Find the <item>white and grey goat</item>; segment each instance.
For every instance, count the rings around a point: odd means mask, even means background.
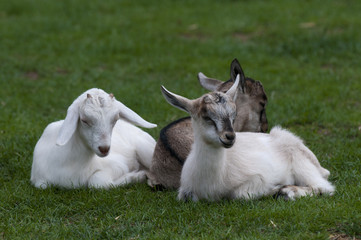
[[[162,87],[162,92],[167,101],[172,105],[187,112],[191,115],[195,140],[190,153],[183,167],[181,177],[181,185],[179,189],[178,199],[182,200],[191,199],[195,201],[202,199],[214,201],[224,198],[237,199],[247,199],[270,195],[280,192],[290,199],[302,196],[325,193],[333,194],[335,188],[328,181],[329,171],[321,167],[315,155],[305,146],[300,138],[286,130],[276,127],[271,130],[270,134],[260,133],[235,133],[233,127],[236,114],[236,106],[234,102],[236,98],[239,79],[238,75],[235,85],[225,93],[219,92],[212,92],[194,100],[190,100],[186,98],[172,93]]]
[[[153,186],[161,187],[169,189],[178,189],[180,185],[180,178],[183,165],[190,151],[194,138],[192,127],[192,123],[190,117],[186,117],[172,122],[161,130],[160,135],[155,148],[150,171],[147,171],[148,185]],[[237,109],[237,113],[234,125],[234,130],[238,132],[267,132],[268,126],[265,107],[267,103],[267,97],[261,83],[245,76],[241,66],[237,59],[233,59],[230,68],[230,80],[224,82],[219,80],[206,77],[203,73],[198,73],[198,78],[201,85],[207,90],[225,92],[231,88],[238,74],[244,79],[244,85],[237,87],[237,98],[235,102]]]
[[[115,98],[112,94],[108,94],[102,90],[94,88],[86,91],[77,98],[68,109],[66,119],[51,123],[47,126],[35,147],[33,157],[33,162],[31,174],[31,182],[38,188],[45,188],[52,185],[68,188],[86,187],[105,188],[146,180],[144,169],[149,169],[156,141],[148,134],[132,124],[147,128],[152,128],[157,126],[146,121]]]

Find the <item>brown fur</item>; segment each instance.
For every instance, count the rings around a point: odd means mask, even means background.
[[[161,130],[160,137],[157,142],[154,153],[152,163],[150,170],[147,174],[149,186],[160,185],[168,189],[177,189],[180,185],[180,177],[183,165],[189,153],[194,140],[193,131],[191,125],[191,119],[187,117],[171,123]],[[250,78],[245,78],[244,89],[240,90],[246,94],[239,95],[236,102],[245,104],[237,104],[237,114],[234,126],[234,130],[238,132],[243,131],[261,132],[266,132],[268,128],[267,118],[266,117],[265,106],[267,102],[267,97],[261,83]],[[236,73],[243,72],[239,65],[238,61],[234,60],[231,65],[231,79],[225,82],[214,80],[220,84],[214,88],[216,91],[225,92],[231,88],[237,75]],[[257,119],[247,119],[250,113],[257,112]]]
[[[179,184],[180,176],[183,164],[189,153],[193,142],[193,131],[191,125],[191,117],[186,117],[173,122],[161,130],[160,135],[155,148],[151,169],[147,174],[148,178],[156,182],[152,185],[161,185],[166,188],[178,188]]]

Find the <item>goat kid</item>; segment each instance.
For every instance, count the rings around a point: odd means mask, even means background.
[[[190,116],[174,121],[162,129],[154,151],[151,167],[149,171],[147,171],[148,185],[152,187],[172,189],[178,189],[180,185],[180,178],[183,165],[190,151],[194,138]],[[244,85],[238,87],[238,91],[237,98],[235,102],[237,108],[237,112],[234,127],[235,131],[240,132],[267,132],[268,126],[265,107],[267,103],[267,97],[261,83],[250,78],[246,77],[240,64],[236,58],[231,62],[230,71],[230,80],[224,82],[216,79],[210,78],[199,72],[198,77],[201,86],[210,91],[216,91],[225,92],[231,88],[238,74],[244,81]]]
[[[178,199],[183,200],[191,199],[195,201],[202,199],[213,201],[223,198],[236,199],[243,199],[256,198],[268,195],[272,195],[279,192],[287,195],[289,199],[307,195],[320,194],[333,194],[335,188],[327,180],[329,171],[321,167],[315,155],[305,146],[300,138],[286,130],[276,127],[271,130],[270,134],[258,133],[235,133],[233,128],[236,115],[236,106],[234,102],[237,96],[237,89],[239,82],[239,75],[236,82],[226,93],[218,92],[212,92],[194,100],[190,100],[170,92],[162,86],[162,92],[165,98],[171,105],[189,113],[192,119],[192,125],[195,139],[190,153],[186,160],[182,170]]]
[[[102,90],[94,88],[86,91],[77,98],[68,109],[66,119],[51,123],[45,129],[34,150],[31,177],[31,182],[38,188],[46,188],[50,185],[54,185],[67,188],[87,187],[106,188],[145,180],[145,173],[143,169],[149,169],[156,141],[148,134],[132,124],[151,129],[157,125],[147,122],[133,111],[117,100],[112,94],[108,94]]]

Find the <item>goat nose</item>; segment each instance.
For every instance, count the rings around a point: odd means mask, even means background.
[[[235,135],[234,132],[229,132],[225,134],[225,135],[227,139],[227,140],[232,141],[235,139]]]
[[[109,152],[110,146],[99,146],[98,148],[101,153],[103,154],[107,154]]]

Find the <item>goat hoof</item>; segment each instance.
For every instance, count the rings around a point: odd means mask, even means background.
[[[278,199],[280,198],[286,201],[293,200],[293,192],[289,192],[287,188],[288,187],[285,187],[281,188],[279,191],[272,196],[276,199]]]
[[[161,184],[155,184],[157,185],[153,185],[152,190],[155,191],[163,191],[168,189]]]
[[[183,192],[181,193],[180,191],[179,198],[178,196],[179,200],[181,200],[185,202],[196,201],[198,200],[195,195],[191,192]]]

